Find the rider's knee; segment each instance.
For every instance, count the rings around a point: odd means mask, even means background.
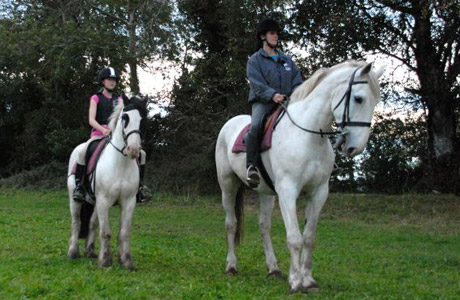
[[[146,161],[146,153],[142,148],[140,151],[140,163],[141,165],[145,165]]]
[[[89,143],[84,143],[83,145],[82,143],[78,150],[77,161],[77,163],[81,165],[85,165],[86,163],[86,155],[88,144]]]
[[[263,122],[257,121],[252,123],[251,122],[251,126],[249,131],[248,134],[254,137],[258,137],[261,134],[263,126]]]

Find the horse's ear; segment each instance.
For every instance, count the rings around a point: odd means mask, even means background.
[[[124,106],[127,106],[128,105],[130,101],[128,97],[127,97],[125,93],[122,93],[122,97],[124,104]]]
[[[385,70],[385,66],[383,66],[381,67],[375,71],[376,76],[378,77],[376,78],[380,78],[383,74]]]
[[[368,74],[371,71],[372,67],[372,63],[369,63],[365,65],[360,72],[359,75],[360,76]]]
[[[148,96],[145,96],[142,100],[141,104],[143,107],[147,107],[148,101],[149,103],[149,99]]]

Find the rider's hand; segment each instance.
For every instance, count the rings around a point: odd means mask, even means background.
[[[280,103],[284,101],[286,96],[278,93],[275,93],[272,98],[273,101],[277,103]]]
[[[111,135],[111,133],[110,129],[108,129],[104,128],[103,131],[104,136],[106,136],[106,137]]]

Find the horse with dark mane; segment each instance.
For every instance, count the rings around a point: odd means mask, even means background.
[[[141,148],[141,133],[140,124],[147,114],[147,98],[142,99],[134,95],[129,99],[123,94],[123,103],[118,104],[110,118],[109,127],[113,134],[100,156],[94,172],[92,185],[94,189],[95,202],[87,195],[87,203],[79,203],[73,200],[73,191],[75,187],[75,181],[72,172],[80,146],[76,147],[72,153],[69,161],[68,186],[71,216],[72,220],[71,235],[67,257],[72,258],[80,257],[78,239],[82,226],[89,226],[89,232],[86,239],[85,248],[85,257],[97,257],[94,245],[95,241],[97,224],[100,224],[100,231],[101,249],[98,257],[99,267],[108,267],[112,265],[112,255],[110,249],[110,241],[112,234],[109,222],[109,210],[114,204],[119,203],[121,212],[120,221],[120,230],[118,236],[118,244],[119,260],[121,265],[131,270],[135,270],[130,251],[130,231],[132,218],[136,202],[136,195],[139,185],[139,166],[137,161]],[[91,211],[94,202],[94,212],[82,220],[90,224],[81,224],[81,214]]]

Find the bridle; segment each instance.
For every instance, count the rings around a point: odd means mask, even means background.
[[[112,138],[110,138],[109,143],[120,153],[124,156],[128,156],[122,151],[126,150],[128,137],[133,134],[138,134],[142,137],[142,133],[140,129],[136,129],[129,131],[126,135],[125,130],[124,130],[129,122],[129,117],[130,116],[125,113],[123,113],[120,117],[122,124],[122,135],[124,143],[124,145],[122,149],[119,148],[112,142]],[[141,112],[139,111],[140,115],[142,116]],[[123,109],[123,112],[125,112],[125,109]]]
[[[342,117],[342,121],[336,124],[340,127],[340,130],[327,132],[323,132],[321,129],[318,131],[308,129],[301,126],[296,123],[292,118],[289,113],[287,109],[289,104],[289,99],[282,103],[280,103],[286,113],[293,124],[300,129],[309,133],[318,134],[322,137],[325,135],[345,135],[349,132],[344,130],[344,126],[353,126],[370,127],[372,123],[366,122],[362,122],[350,121],[350,115],[349,117],[350,107],[350,102],[351,96],[352,86],[358,84],[367,84],[369,81],[355,81],[355,73],[361,68],[359,67],[354,70],[352,74],[346,91],[341,99],[331,112],[333,112],[338,108],[341,103],[345,100],[344,107],[344,111]]]
[[[366,84],[369,82],[367,81],[354,81],[355,75],[359,68],[355,69],[350,79],[349,84],[347,90],[342,98],[333,110],[333,112],[337,109],[340,104],[345,100],[344,111],[342,117],[342,122],[336,124],[342,129],[346,126],[366,127],[370,127],[372,123],[368,122],[354,122],[350,121],[349,111],[350,109],[350,103],[352,86],[358,84]]]

